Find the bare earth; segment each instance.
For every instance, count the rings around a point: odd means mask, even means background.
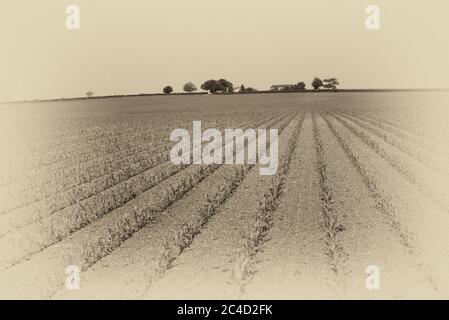
[[[61,299],[219,299],[449,299],[449,139],[449,93],[309,93],[171,97],[141,97],[7,105],[0,106],[0,190],[0,298]],[[175,128],[191,129],[193,120],[201,120],[204,128],[279,128],[279,170],[275,176],[260,176],[259,165],[174,165],[169,161],[170,133]],[[66,280],[72,276],[64,271],[70,265],[80,268],[80,289],[68,290]],[[373,266],[379,269],[378,288],[370,289],[366,282],[373,276],[366,272]]]

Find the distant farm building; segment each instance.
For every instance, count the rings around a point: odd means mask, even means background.
[[[282,84],[280,85],[272,85],[270,89],[272,91],[282,91],[286,89],[290,88],[293,86],[290,84]]]

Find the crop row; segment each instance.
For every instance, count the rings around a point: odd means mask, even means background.
[[[2,264],[7,266],[16,263],[21,259],[42,250],[50,245],[63,239],[72,233],[80,229],[123,205],[129,201],[186,168],[187,166],[177,166],[170,163],[172,162],[166,162],[160,166],[145,172],[100,193],[90,197],[83,201],[72,206],[66,208],[48,217],[36,224],[30,225],[17,232],[9,234],[0,240],[0,248],[3,248],[5,252],[2,256]],[[272,124],[274,120],[271,120],[265,125]]]
[[[51,136],[34,138],[33,142],[21,141],[21,144],[27,145],[27,149],[23,151],[30,153],[30,155],[35,152],[40,153],[38,154],[52,152],[58,149],[75,147],[81,143],[83,144],[94,145],[107,143],[111,136],[128,139],[128,135],[133,140],[146,133],[162,127],[177,127],[187,120],[181,113],[172,115],[168,118],[164,115],[155,117],[155,115],[141,117],[129,116],[125,118],[113,116],[109,118],[103,118],[96,120],[88,119],[91,121],[86,121],[86,119],[82,119],[82,124],[75,127],[70,128],[67,124],[61,123],[61,128],[56,133],[54,129],[51,130]],[[227,112],[226,119],[231,123],[241,118],[241,113],[232,114]],[[256,112],[248,116],[248,118],[260,117],[261,112]],[[55,135],[58,139],[54,140]]]
[[[47,180],[54,177],[54,173],[59,170],[63,170],[91,160],[96,160],[101,163],[102,157],[108,156],[118,153],[130,154],[148,149],[154,141],[160,141],[162,137],[166,138],[170,130],[176,127],[190,127],[190,122],[186,120],[176,122],[176,125],[171,122],[164,125],[158,125],[155,130],[147,126],[140,128],[136,128],[125,135],[120,132],[114,132],[114,134],[91,143],[82,142],[74,145],[69,149],[62,147],[55,150],[51,153],[42,150],[35,156],[28,159],[21,159],[25,162],[27,170],[24,170],[24,167],[20,165],[20,161],[9,161],[6,165],[19,166],[19,170],[12,170],[11,175],[16,175],[7,181],[14,181],[20,177],[18,182],[22,184],[29,185],[32,177],[39,184],[43,180]],[[49,159],[48,162],[33,165],[30,163],[43,156]],[[229,125],[230,118],[222,118],[219,125]],[[209,120],[211,124],[217,125],[216,121]],[[22,158],[24,152],[19,152]],[[240,120],[241,118],[235,118]]]
[[[172,115],[169,120],[165,117],[158,118],[140,119],[133,118],[120,120],[120,125],[108,124],[103,124],[107,119],[102,119],[101,125],[94,122],[89,126],[88,123],[81,125],[80,132],[72,132],[72,141],[65,141],[64,137],[70,131],[65,125],[61,130],[60,134],[51,133],[58,138],[46,139],[42,138],[36,141],[39,144],[35,146],[26,144],[26,148],[20,149],[20,154],[28,156],[26,162],[27,167],[34,167],[47,164],[50,165],[56,162],[70,160],[72,154],[77,155],[84,154],[88,150],[99,151],[97,150],[114,143],[121,145],[127,145],[141,141],[143,143],[163,130],[178,127],[185,127],[188,123],[187,119],[181,115]],[[242,118],[242,114],[236,114],[228,113],[224,119],[226,124],[234,123]],[[256,115],[250,114],[244,116],[249,119],[257,117],[262,113],[258,112]],[[47,145],[41,143],[46,141],[53,141]],[[31,165],[31,161],[39,161],[35,165]],[[88,129],[92,132],[84,133]],[[43,157],[48,160],[39,159]]]
[[[395,157],[391,154],[387,153],[377,142],[372,139],[364,132],[360,130],[341,117],[335,114],[332,115],[341,123],[351,132],[377,153],[380,157],[387,161],[390,165],[398,171],[401,175],[412,183],[416,183],[416,179],[415,175],[412,170],[411,170],[402,163],[399,158]]]
[[[61,278],[56,275],[69,264],[75,264],[85,269],[112,251],[135,232],[151,221],[171,204],[179,199],[201,181],[217,169],[218,165],[192,165],[187,168],[165,180],[121,206],[99,220],[74,233],[60,242],[56,245],[49,247],[12,267],[0,274],[0,282],[23,273],[22,269],[27,276],[17,278],[18,286],[28,286],[30,277],[37,278],[30,289],[30,296],[34,292],[39,296],[51,295],[58,287],[62,285]],[[283,123],[290,121],[291,117],[285,116],[279,122]],[[49,265],[48,269],[39,269],[43,265]],[[35,277],[38,272],[39,276]]]
[[[78,193],[80,188],[85,189],[82,184],[99,177],[103,178],[109,174],[113,174],[115,170],[127,170],[135,164],[139,166],[140,162],[147,161],[147,157],[154,157],[165,153],[168,157],[168,150],[172,144],[171,142],[157,144],[148,150],[138,152],[137,148],[131,146],[128,150],[118,153],[109,154],[106,158],[98,158],[94,161],[85,162],[64,172],[61,172],[59,177],[55,177],[50,183],[38,186],[28,190],[20,190],[10,189],[8,196],[3,197],[9,201],[4,200],[2,211],[7,212],[15,208],[19,208],[49,197],[71,188],[71,193]],[[136,167],[131,171],[138,171]],[[147,143],[148,147],[153,143]],[[4,206],[9,203],[9,207]],[[247,125],[249,121],[243,124]],[[142,144],[139,149],[144,146]],[[149,163],[153,164],[153,160]]]
[[[180,230],[177,230],[169,239],[165,239],[164,245],[158,258],[157,273],[162,275],[166,270],[170,268],[173,262],[193,241],[196,235],[201,232],[202,229],[217,211],[220,206],[229,198],[240,183],[244,178],[253,165],[246,165],[239,168],[236,168],[230,176],[225,178],[224,184],[219,187],[217,191],[207,194],[203,203],[198,212],[198,218],[193,221],[183,224]]]
[[[82,172],[87,172],[94,169],[97,166],[140,152],[148,151],[155,147],[161,145],[160,141],[166,141],[170,130],[174,125],[168,125],[164,127],[160,127],[156,130],[145,130],[149,132],[143,133],[139,136],[130,135],[126,137],[128,141],[121,141],[116,137],[113,136],[103,143],[89,147],[84,144],[78,144],[79,150],[75,150],[69,154],[59,149],[59,153],[69,157],[64,161],[54,161],[47,165],[42,166],[38,169],[25,171],[20,175],[20,179],[12,186],[7,186],[11,190],[18,191],[29,188],[40,187],[52,181],[53,183],[60,183],[69,177],[78,175]],[[189,124],[186,120],[183,124],[187,125]]]
[[[0,216],[0,239],[7,233],[43,219],[59,211],[72,206],[78,203],[82,204],[90,201],[83,202],[83,201],[121,184],[126,181],[162,164],[169,160],[169,152],[167,151],[149,157],[140,159],[134,163],[131,163],[118,170],[100,177],[89,182],[69,189],[63,192],[57,193],[49,197],[25,207],[10,211]],[[140,180],[136,178],[130,181],[135,183],[140,182],[144,183],[149,180],[144,178]],[[118,186],[116,192],[121,192]]]
[[[351,111],[340,112],[340,114],[346,116],[350,115],[352,119],[356,119],[363,122],[372,124],[376,128],[381,129],[395,136],[408,141],[423,148],[428,152],[444,157],[449,158],[449,147],[441,143],[435,141],[435,138],[431,139],[426,137],[425,135],[418,135],[406,130],[400,128],[395,126],[389,121],[388,122],[371,117],[365,114],[361,114],[357,112]],[[420,158],[429,159],[429,157],[424,157],[422,152]],[[410,153],[414,150],[409,149]]]
[[[326,117],[322,115],[323,118],[343,150],[359,174],[363,182],[366,186],[375,202],[378,209],[390,220],[392,225],[399,233],[403,242],[403,244],[410,248],[413,248],[413,241],[411,235],[405,230],[400,221],[400,207],[395,204],[391,196],[385,190],[376,177],[376,173],[371,171],[367,165],[363,161],[363,160],[352,151],[349,145],[338,132],[336,128]]]
[[[246,165],[235,169],[229,168],[229,174],[224,178],[224,182],[215,190],[207,194],[204,201],[196,214],[197,218],[185,224],[171,236],[165,239],[164,244],[159,255],[155,274],[160,277],[166,270],[170,268],[173,262],[193,241],[195,237],[209,221],[213,215],[217,212],[218,208],[231,196],[240,183],[244,178],[253,165]],[[288,122],[285,122],[280,125],[279,130],[281,134],[287,126]],[[153,281],[157,278],[153,276]]]
[[[104,162],[98,161],[98,165],[89,165],[85,163],[64,173],[64,176],[57,177],[53,176],[51,180],[45,183],[27,188],[18,186],[15,188],[9,188],[2,196],[2,205],[0,213],[4,214],[13,210],[36,204],[51,202],[52,198],[65,198],[67,194],[76,195],[85,191],[85,184],[90,182],[95,183],[111,176],[120,176],[120,171],[125,172],[130,170],[137,171],[138,168],[132,168],[132,164],[139,164],[144,165],[145,161],[149,167],[154,163],[171,147],[171,143],[164,143],[149,150],[136,153],[132,153],[124,158],[119,157],[115,160],[114,155],[109,156]]]
[[[338,212],[335,206],[335,196],[333,187],[328,177],[326,162],[330,160],[325,158],[323,147],[323,142],[317,125],[315,113],[312,113],[313,133],[317,158],[317,170],[319,178],[320,194],[320,202],[321,212],[323,220],[322,227],[324,234],[323,239],[327,249],[327,255],[329,258],[332,271],[337,274],[341,272],[342,266],[346,258],[345,252],[338,239],[338,234],[346,229],[340,221]]]
[[[124,137],[116,133],[116,134],[90,145],[82,142],[76,145],[70,150],[62,147],[56,150],[51,153],[47,153],[43,150],[36,154],[28,157],[21,151],[17,153],[18,159],[11,159],[7,165],[10,167],[11,175],[17,173],[19,177],[12,177],[7,181],[16,181],[20,183],[26,183],[31,177],[42,177],[51,176],[54,171],[59,170],[114,153],[127,150],[131,146],[139,146],[156,140],[170,130],[171,125],[167,125],[156,130],[150,130],[147,128],[135,129],[141,135],[130,134]]]
[[[427,179],[427,174],[434,174],[433,172],[421,173],[419,180],[416,175],[420,172],[412,171],[410,162],[399,154],[395,154],[392,152],[387,152],[380,144],[375,141],[364,132],[351,124],[337,115],[334,115],[336,119],[342,123],[345,127],[372,149],[383,159],[406,179],[410,183],[416,187],[419,192],[428,197],[444,210],[449,211],[449,201],[444,190],[447,190],[447,181],[442,181],[442,179],[436,176],[432,179]]]
[[[139,175],[143,174],[144,177],[154,173],[153,171],[145,174],[146,171],[169,161],[169,150],[152,155],[136,155],[127,159],[129,160],[123,168],[104,175],[85,184],[80,185],[63,192],[55,194],[51,197],[47,198],[42,201],[36,202],[29,206],[14,210],[0,216],[0,237],[13,229],[22,227],[51,215],[53,213],[81,202],[81,205],[91,200],[84,200],[94,196],[93,201],[97,201],[95,196],[101,196],[103,191],[112,189],[103,194],[119,194],[122,190],[120,184],[132,178],[131,183],[138,185],[142,183],[148,183],[149,178],[140,179]],[[256,125],[263,123],[267,119],[257,120]],[[275,121],[275,119],[269,119],[269,121]]]
[[[280,196],[290,167],[290,162],[294,155],[302,126],[305,116],[305,112],[296,124],[291,134],[286,142],[286,147],[280,160],[278,170],[276,176],[271,180],[270,184],[259,202],[259,206],[253,221],[249,227],[243,247],[239,249],[233,260],[231,279],[236,285],[237,295],[241,295],[245,281],[248,280],[254,265],[254,258],[258,250],[266,238],[267,232],[272,228],[273,220],[272,216],[278,205]]]

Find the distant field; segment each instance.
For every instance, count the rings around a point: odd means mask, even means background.
[[[383,92],[315,94],[300,93],[282,94],[130,97],[0,105],[0,297],[5,298],[231,298],[449,298],[449,92]],[[255,165],[173,165],[170,161],[170,132],[176,128],[191,129],[193,120],[201,120],[204,128],[279,128],[279,170],[276,176],[261,176]],[[67,290],[64,285],[67,275],[64,268],[74,264],[81,268],[81,290]],[[371,264],[380,269],[380,291],[365,288],[366,269]]]

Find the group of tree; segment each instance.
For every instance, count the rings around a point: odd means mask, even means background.
[[[305,91],[306,87],[306,84],[303,82],[298,82],[298,83],[293,85],[287,86],[282,89],[282,91],[288,92]]]
[[[230,93],[234,92],[233,85],[231,82],[225,79],[213,80],[213,79],[205,82],[201,85],[201,89],[207,91],[211,93],[223,92]],[[183,87],[183,90],[188,93],[191,93],[198,90],[195,84],[191,82],[187,82]],[[173,92],[173,88],[171,86],[167,86],[163,88],[163,94],[170,94]],[[255,90],[252,87],[251,90]]]
[[[191,93],[197,90],[197,89],[196,85],[191,82],[187,82],[183,87],[183,90],[188,93]],[[173,88],[171,86],[167,86],[163,88],[163,93],[169,95],[167,94],[171,94],[173,92]]]
[[[233,84],[229,81],[225,79],[221,79],[217,80],[211,79],[212,80],[208,80],[201,85],[201,89],[207,91],[211,93],[215,93],[219,92],[230,93],[234,92]]]
[[[240,93],[251,92],[255,92],[258,90],[256,89],[251,87],[247,87],[247,88],[242,84],[240,87],[239,91]]]
[[[322,80],[319,78],[315,77],[312,82],[312,86],[315,90],[319,90],[322,87],[326,89],[336,90],[339,83],[337,79],[335,78],[331,78]]]
[[[213,93],[221,92],[224,93],[230,93],[234,92],[234,88],[232,83],[226,79],[222,79],[216,80],[212,79],[206,81],[201,85],[201,89]],[[330,90],[336,90],[339,83],[336,78],[331,78],[322,80],[319,78],[315,77],[311,83],[314,90],[318,90],[322,88]],[[283,90],[288,92],[295,91],[306,91],[306,84],[303,82],[297,82],[299,83],[286,87],[284,87]],[[193,93],[191,92],[198,91],[196,85],[191,82],[187,82],[183,87],[183,90],[188,93]],[[247,88],[243,85],[241,85],[239,91],[240,92],[254,92],[258,90],[250,87]],[[173,92],[173,88],[171,86],[167,86],[163,88],[163,94],[170,94]]]

